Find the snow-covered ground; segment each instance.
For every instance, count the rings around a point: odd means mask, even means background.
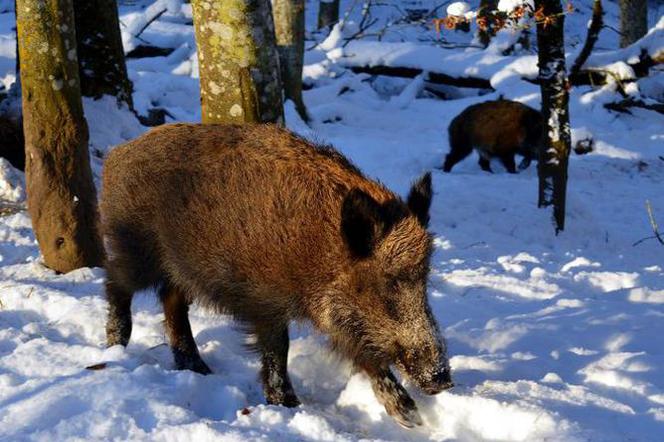
[[[440,43],[429,27],[396,24],[386,36],[408,60],[416,50],[428,54],[412,62],[433,70],[438,52],[450,53],[443,66],[487,74],[497,91],[480,97],[476,91],[449,91],[456,100],[435,99],[422,92],[423,79],[399,80],[356,75],[339,66],[350,59],[383,57],[388,45],[354,42],[343,48],[343,36],[356,32],[352,23],[306,54],[305,82],[313,87],[304,94],[313,121],[308,129],[287,105],[288,126],[308,136],[334,144],[366,172],[402,194],[424,170],[433,170],[435,195],[430,223],[436,246],[430,279],[430,302],[448,342],[456,388],[428,398],[410,386],[426,423],[415,431],[402,429],[387,416],[374,397],[367,380],[326,350],[325,341],[306,325],[293,325],[289,370],[303,405],[293,409],[265,405],[257,378],[258,359],[243,348],[244,337],[230,320],[195,308],[190,317],[200,352],[216,374],[206,376],[172,370],[171,354],[165,343],[161,310],[151,292],[134,299],[134,332],[128,349],[104,348],[103,270],[86,268],[60,276],[43,267],[26,212],[0,217],[0,440],[240,440],[380,440],[411,441],[436,440],[663,440],[664,431],[664,248],[652,239],[633,244],[652,234],[644,203],[650,199],[655,216],[664,225],[664,118],[655,112],[635,108],[632,115],[609,113],[601,104],[620,99],[614,85],[593,91],[590,86],[573,88],[570,107],[574,139],[594,136],[595,152],[570,158],[567,230],[556,238],[548,210],[536,208],[537,182],[535,166],[517,175],[507,175],[497,163],[493,175],[482,172],[472,156],[446,175],[438,170],[448,149],[446,126],[466,106],[502,95],[539,107],[539,89],[519,78],[536,70],[534,53],[523,51],[505,58],[492,50],[431,48]],[[164,106],[178,120],[196,121],[200,117],[194,40],[187,7],[173,9],[175,1],[167,1],[170,10],[146,30],[140,38],[158,45],[178,48],[171,56],[128,61],[138,111]],[[95,176],[100,176],[105,151],[145,131],[127,111],[118,111],[111,100],[85,101]],[[0,14],[0,78],[7,87],[14,79],[13,13]],[[0,200],[24,201],[22,176],[0,159]],[[568,17],[568,51],[573,57],[583,39],[591,2],[576,2],[579,12]],[[125,45],[137,44],[126,30],[136,28],[145,1],[120,2]],[[632,89],[631,94],[664,95],[661,71]],[[607,51],[616,48],[617,35],[604,29],[597,50]],[[617,25],[617,5],[605,0],[606,22]],[[445,33],[448,42],[469,44],[472,36]],[[383,25],[394,9],[383,5],[375,13]],[[664,26],[656,11],[651,8],[650,26]],[[314,23],[316,2],[309,1],[308,23]],[[11,9],[10,1],[1,1],[0,10]],[[357,6],[350,17],[357,19],[362,11]],[[324,35],[311,33],[310,37],[322,42]],[[84,368],[104,362],[96,371]],[[343,0],[342,11],[354,4]]]

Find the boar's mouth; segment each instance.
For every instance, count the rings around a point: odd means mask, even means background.
[[[399,350],[395,361],[395,365],[403,375],[425,393],[429,395],[435,395],[454,386],[451,377],[451,371],[448,363],[446,357],[429,358],[426,351],[405,350],[399,346]]]

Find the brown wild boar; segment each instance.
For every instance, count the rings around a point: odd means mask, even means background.
[[[25,168],[25,153],[23,129],[21,121],[15,121],[4,116],[0,116],[0,157],[4,158],[16,168],[23,171]]]
[[[291,407],[300,404],[287,373],[288,325],[292,320],[308,321],[328,336],[333,348],[369,376],[378,399],[398,422],[408,428],[421,423],[415,403],[390,371],[393,364],[425,393],[434,394],[452,386],[446,348],[428,304],[426,290],[432,241],[426,229],[432,195],[430,174],[424,175],[412,188],[405,202],[379,183],[368,179],[335,149],[316,145],[272,125],[238,126],[179,124],[162,126],[112,151],[105,162],[101,203],[102,231],[107,251],[108,346],[128,343],[132,327],[130,307],[134,291],[156,286],[165,312],[165,325],[177,368],[211,373],[197,351],[188,320],[188,306],[193,301],[243,322],[254,336],[262,364],[261,376],[267,402]]]
[[[489,101],[470,106],[453,119],[448,129],[450,149],[443,166],[444,172],[450,172],[453,166],[465,158],[471,153],[474,147],[480,156],[479,163],[481,169],[492,173],[489,160],[498,156],[509,173],[516,173],[516,169],[514,156],[518,153],[524,157],[519,166],[520,171],[526,168],[530,165],[532,159],[538,157],[539,148],[542,142],[544,124],[540,112],[518,102],[500,99],[495,101]]]

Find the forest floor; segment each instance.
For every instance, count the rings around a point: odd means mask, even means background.
[[[664,225],[664,122],[661,114],[639,108],[626,115],[605,110],[603,103],[620,100],[615,85],[602,88],[576,87],[571,90],[570,112],[574,139],[594,137],[594,152],[570,158],[567,229],[555,237],[549,209],[538,209],[536,166],[512,176],[494,162],[494,175],[482,172],[474,154],[447,175],[438,170],[448,149],[446,127],[465,106],[502,96],[539,108],[539,88],[520,77],[536,71],[536,55],[525,49],[505,57],[493,46],[485,51],[466,47],[473,35],[443,32],[446,41],[462,47],[444,49],[429,26],[397,23],[387,30],[383,42],[354,41],[344,47],[344,36],[353,35],[361,11],[356,7],[345,30],[336,29],[326,40],[323,34],[308,34],[304,96],[312,121],[307,127],[287,105],[287,126],[305,136],[333,144],[368,174],[403,195],[412,181],[424,171],[432,170],[435,195],[430,220],[436,244],[429,284],[430,304],[448,342],[455,387],[434,397],[423,396],[409,385],[426,423],[416,430],[404,430],[390,419],[377,402],[366,379],[328,351],[324,339],[305,324],[291,328],[290,374],[303,405],[294,409],[266,405],[257,379],[258,358],[244,349],[244,337],[231,320],[194,307],[190,322],[203,357],[215,373],[209,376],[174,371],[162,324],[163,316],[152,292],[135,298],[133,339],[127,348],[104,348],[103,269],[83,269],[59,276],[43,266],[26,211],[0,217],[0,440],[223,440],[355,441],[494,440],[662,440],[664,423],[664,248],[653,236],[644,202],[651,201],[654,216]],[[176,121],[198,121],[200,116],[196,61],[190,11],[176,1],[165,2],[172,9],[151,24],[139,38],[159,46],[177,48],[170,56],[128,61],[137,110],[143,114],[151,107],[165,107]],[[406,59],[411,65],[490,75],[495,92],[446,88],[447,101],[424,92],[422,79],[398,79],[355,74],[342,66],[352,60],[357,63],[378,58],[381,63]],[[99,177],[106,151],[146,130],[127,110],[117,110],[112,99],[85,100],[95,177]],[[7,87],[15,80],[12,2],[3,0],[0,17],[0,78]],[[571,60],[583,41],[591,1],[579,1],[568,19],[566,37]],[[21,203],[25,200],[23,175],[0,159],[0,199]],[[148,1],[120,2],[126,50],[139,43],[128,31],[139,27]],[[629,94],[664,99],[664,73],[656,70],[651,77],[632,84]],[[377,30],[400,13],[388,1],[374,10]],[[601,35],[596,51],[608,53],[617,46],[617,34],[606,28]],[[651,30],[661,36],[653,43],[664,47],[662,10],[651,9]],[[606,23],[617,27],[617,5],[605,1]],[[314,23],[317,2],[309,1],[308,23]],[[342,12],[354,3],[342,1]]]

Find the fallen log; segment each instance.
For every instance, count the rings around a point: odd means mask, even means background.
[[[424,81],[435,84],[449,85],[459,87],[487,89],[494,89],[488,79],[476,77],[456,77],[440,72],[427,72],[427,77]],[[355,73],[366,73],[372,75],[380,75],[407,78],[414,78],[423,73],[423,70],[418,68],[383,66],[354,66],[349,68]]]
[[[653,111],[664,114],[664,103],[647,103],[642,100],[630,98],[617,102],[604,103],[604,106],[606,109],[615,111],[617,112],[631,114],[630,108],[641,108]]]

